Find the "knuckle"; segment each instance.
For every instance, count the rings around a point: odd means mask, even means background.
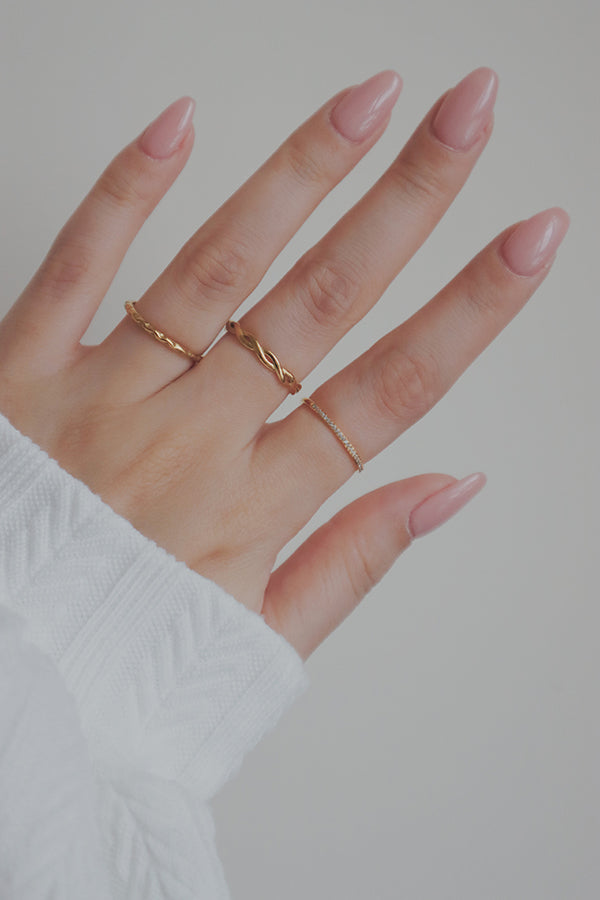
[[[286,163],[294,178],[298,181],[301,186],[306,187],[322,184],[325,178],[325,174],[322,166],[316,157],[312,149],[308,149],[306,144],[302,139],[291,137],[287,143],[285,157]]]
[[[305,259],[302,267],[303,271],[300,293],[313,323],[320,327],[343,323],[354,324],[360,317],[356,311],[356,304],[360,291],[360,281],[358,275],[349,268],[346,263],[342,265],[331,260],[319,260]]]
[[[446,182],[442,170],[431,161],[427,161],[423,156],[415,159],[408,157],[400,157],[390,171],[392,177],[404,200],[415,206],[438,204],[447,197],[448,191]]]
[[[242,245],[231,239],[220,240],[204,243],[186,253],[179,270],[178,285],[184,295],[198,296],[228,294],[252,287],[252,279],[250,255]]]
[[[81,244],[74,241],[61,233],[54,242],[42,264],[40,271],[40,279],[44,292],[52,297],[59,298],[71,289],[83,284],[92,266],[92,260],[90,252]]]
[[[510,293],[511,286],[504,272],[496,274],[490,265],[471,272],[460,278],[459,287],[459,295],[461,306],[470,321],[477,327],[481,327],[482,319],[496,327],[502,322],[505,302]]]
[[[380,410],[385,417],[395,420],[415,422],[428,412],[437,401],[438,365],[433,355],[422,352],[410,353],[396,348],[386,356],[376,375],[375,398]]]
[[[196,449],[186,434],[172,434],[164,435],[159,432],[148,443],[143,453],[138,456],[134,473],[128,466],[123,475],[132,478],[138,498],[151,503],[152,498],[173,490],[175,485],[193,477],[193,469],[197,462]]]
[[[355,605],[359,603],[366,595],[381,579],[381,574],[378,570],[373,557],[372,549],[367,542],[359,534],[354,541],[351,548],[352,558],[348,560],[346,567],[350,584],[350,588]]]
[[[101,174],[96,185],[98,196],[105,202],[120,209],[127,209],[147,206],[148,200],[139,189],[137,173],[128,166],[123,164],[118,159]]]
[[[125,435],[124,423],[132,421],[132,410],[104,405],[96,409],[73,409],[65,426],[52,437],[52,456],[72,474],[84,481],[123,514],[138,512],[145,508],[152,508],[158,496],[172,490],[175,484],[191,477],[191,470],[194,464],[195,448],[186,435],[175,433],[165,435],[159,430],[154,434],[146,436],[146,440],[140,445],[130,437],[123,436],[117,453],[112,452],[115,434]],[[112,460],[110,470],[103,464],[110,453]]]

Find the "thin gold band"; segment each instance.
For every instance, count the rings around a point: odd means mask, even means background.
[[[364,465],[359,454],[347,437],[341,430],[319,406],[315,402],[312,398],[303,398],[302,402],[308,406],[315,413],[322,419],[340,442],[355,464],[359,472],[363,471]]]
[[[144,319],[137,310],[133,302],[127,301],[125,304],[125,308],[128,314],[135,323],[158,341],[166,346],[171,350],[192,360],[196,363],[202,359],[202,356],[193,352],[166,335]]]
[[[226,323],[226,330],[237,337],[238,341],[246,348],[254,353],[263,366],[273,372],[281,383],[286,387],[290,394],[296,394],[301,388],[301,384],[298,383],[294,375],[282,366],[275,354],[268,350],[264,349],[255,336],[243,330],[239,323],[231,320]]]

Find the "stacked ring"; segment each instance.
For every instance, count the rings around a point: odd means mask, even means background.
[[[226,330],[237,338],[242,346],[254,353],[263,366],[273,372],[281,383],[287,388],[290,394],[295,394],[301,389],[301,385],[292,373],[283,367],[278,359],[272,351],[264,349],[255,336],[250,333],[243,330],[239,322],[229,320],[226,324]]]
[[[363,471],[364,465],[358,452],[348,438],[323,410],[310,398],[303,398],[302,402],[308,406],[311,410],[321,418],[342,445],[355,464],[359,472]]]
[[[157,329],[150,323],[143,318],[137,310],[133,302],[127,301],[125,304],[126,311],[132,320],[142,329],[171,350],[190,359],[195,363],[202,359],[202,355],[195,353]]]
[[[290,371],[284,368],[273,352],[265,349],[254,335],[243,330],[239,322],[229,320],[226,324],[226,330],[235,336],[244,347],[254,353],[263,366],[274,373],[282,385],[286,387],[290,394],[295,394],[301,389],[301,385]],[[202,355],[195,353],[157,329],[140,315],[132,301],[126,301],[125,306],[126,311],[132,320],[147,333],[173,351],[190,359],[195,363],[202,359]],[[303,398],[302,402],[310,408],[329,428],[351,458],[359,472],[364,470],[364,465],[357,450],[335,422],[324,412],[312,398]]]

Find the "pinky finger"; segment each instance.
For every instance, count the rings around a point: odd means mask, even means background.
[[[485,475],[477,473],[459,481],[447,475],[431,474],[417,476],[385,486],[354,501],[309,537],[305,543],[273,573],[267,588],[262,614],[268,624],[287,639],[305,660],[352,611],[383,576],[414,538],[428,533],[446,521],[467,503],[486,483]]]

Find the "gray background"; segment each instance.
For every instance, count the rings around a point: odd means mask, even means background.
[[[98,340],[122,317],[122,299],[139,296],[193,230],[244,180],[301,120],[339,89],[390,66],[404,75],[405,89],[385,137],[307,223],[273,267],[260,290],[270,286],[381,173],[438,95],[477,65],[491,65],[501,76],[495,135],[465,189],[427,244],[392,285],[375,311],[342,342],[306,383],[309,390],[424,302],[500,229],[549,205],[564,205],[574,221],[552,274],[525,310],[430,414],[326,504],[317,522],[361,492],[397,478],[428,471],[488,473],[489,486],[458,518],[412,547],[361,607],[308,661],[312,687],[250,758],[216,802],[218,840],[234,898],[351,898],[593,900],[600,891],[597,550],[598,222],[598,6],[595,0],[541,0],[393,2],[389,0],[255,0],[251,2],[3,1],[0,40],[2,138],[0,251],[4,308],[8,308],[41,259],[57,230],[112,156],[170,101],[187,92],[197,98],[196,147],[187,168],[135,243],[90,333]]]

